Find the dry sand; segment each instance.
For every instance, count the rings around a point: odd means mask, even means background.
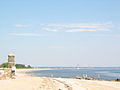
[[[44,70],[42,69],[19,69],[16,74],[15,79],[4,80],[0,80],[0,90],[120,90],[120,82],[106,81],[102,81],[86,80],[73,79],[61,78],[56,78],[40,77],[34,76],[24,73],[27,72],[35,70]]]

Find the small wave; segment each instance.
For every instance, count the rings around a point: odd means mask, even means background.
[[[101,74],[106,73],[111,73],[108,71],[99,71],[94,73],[103,73]]]

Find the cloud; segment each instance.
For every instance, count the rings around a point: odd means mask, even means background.
[[[19,36],[23,36],[34,37],[38,37],[49,36],[46,34],[42,34],[30,33],[10,33],[10,35]]]
[[[64,32],[76,32],[89,31],[97,31],[93,29],[75,29],[73,30],[67,30]]]
[[[28,27],[30,25],[24,24],[16,24],[15,27]]]
[[[43,27],[42,30],[44,30],[52,32],[58,32],[60,30],[56,29]]]
[[[46,24],[41,27],[41,29],[46,31],[53,32],[75,32],[88,31],[92,32],[93,31],[109,31],[112,27],[112,23],[108,23],[110,22],[106,23],[80,23],[66,24]]]

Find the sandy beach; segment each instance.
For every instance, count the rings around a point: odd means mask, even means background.
[[[16,72],[16,74],[15,79],[1,80],[0,81],[0,90],[120,90],[120,82],[109,81],[105,81],[89,80],[83,80],[68,78],[70,79],[66,78],[55,78],[41,77],[33,76],[29,74],[26,74],[26,72],[29,72],[35,70],[45,70],[43,69],[18,69]]]

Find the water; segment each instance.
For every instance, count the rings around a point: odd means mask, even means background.
[[[55,68],[55,67],[50,70],[42,70],[30,72],[31,74],[39,76],[50,77],[57,77],[68,78],[72,78],[76,76],[78,76],[82,77],[87,75],[88,77],[97,78],[101,80],[111,80],[115,79],[120,78],[120,67],[102,67],[88,68],[89,67],[85,68],[87,67],[83,68],[78,68],[80,69],[75,68],[67,67],[69,68],[63,67],[59,67]]]

